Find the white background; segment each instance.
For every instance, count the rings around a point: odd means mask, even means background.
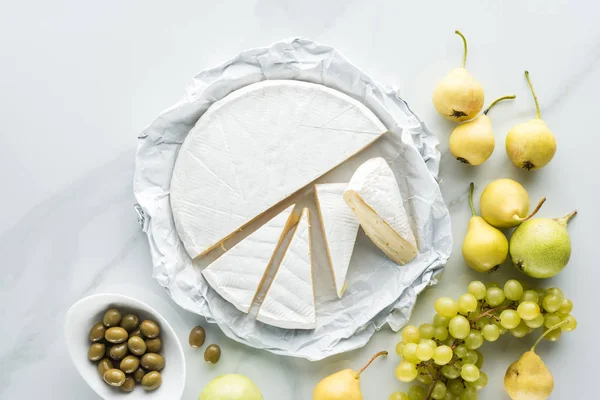
[[[209,340],[222,346],[224,356],[218,366],[205,366],[201,352],[185,347],[188,371],[185,399],[195,399],[208,380],[222,373],[237,372],[251,376],[267,399],[310,400],[313,387],[322,377],[345,367],[359,368],[376,350],[393,350],[399,336],[385,327],[364,349],[314,363],[253,350],[226,339],[217,328],[175,306],[151,276],[151,262],[145,237],[138,227],[133,209],[132,182],[136,136],[159,112],[180,98],[190,77],[248,48],[265,45],[282,38],[301,35],[336,47],[375,80],[396,87],[418,115],[440,136],[442,153],[441,186],[452,215],[455,249],[441,283],[421,295],[413,316],[414,324],[431,320],[433,299],[441,295],[459,296],[472,278],[489,279],[466,268],[459,251],[469,217],[466,199],[468,183],[474,179],[479,193],[488,180],[503,177],[515,178],[528,188],[533,202],[544,194],[549,198],[540,215],[556,217],[577,208],[581,213],[569,226],[573,241],[573,254],[568,269],[542,286],[560,286],[574,302],[579,328],[554,344],[544,342],[538,349],[557,379],[552,399],[596,398],[596,372],[592,362],[598,358],[595,333],[598,272],[597,255],[599,209],[597,94],[600,90],[600,7],[595,2],[546,0],[530,1],[411,1],[370,0],[120,1],[91,2],[58,0],[1,2],[0,7],[0,279],[0,399],[97,399],[75,370],[66,353],[62,328],[64,313],[73,302],[88,294],[111,291],[129,293],[160,309],[186,343],[190,328],[199,323],[207,327]],[[453,33],[458,27],[468,36],[470,47],[468,67],[486,89],[486,102],[514,91],[518,98],[491,111],[498,146],[491,159],[478,169],[460,165],[447,153],[447,137],[452,127],[436,114],[429,97],[438,79],[460,63],[462,44]],[[543,108],[543,117],[558,137],[558,153],[549,167],[531,174],[517,170],[506,158],[503,147],[505,133],[512,125],[534,117],[534,109],[522,72],[529,68]],[[490,384],[479,396],[483,399],[508,399],[502,388],[503,371],[535,340],[507,337],[484,348]],[[362,377],[365,400],[387,399],[390,392],[409,388],[396,380],[393,372],[399,358],[394,355],[376,362]],[[520,275],[508,264],[493,279],[499,282]]]

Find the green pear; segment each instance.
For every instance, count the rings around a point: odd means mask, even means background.
[[[536,278],[548,278],[557,275],[567,264],[570,258],[571,250],[571,244],[567,226],[568,222],[578,213],[574,211],[563,217],[555,219],[543,218],[535,218],[522,223],[513,233],[510,243],[510,254],[512,262],[517,268],[527,275]]]
[[[515,181],[510,179],[498,179],[488,184],[483,191],[480,198],[480,207],[482,217],[491,225],[498,228],[508,228],[516,226],[534,216],[539,210],[547,198],[542,198],[532,213],[528,215],[530,202],[528,193],[522,185]]]
[[[469,201],[472,214],[469,224],[467,233],[463,242],[462,251],[463,256],[468,266],[479,272],[489,272],[498,268],[500,264],[504,263],[508,255],[508,241],[505,235],[500,231],[489,224],[481,217],[476,215],[475,209],[473,203],[474,184],[471,182],[470,187]]]
[[[199,400],[263,400],[263,397],[260,391],[254,383],[248,378],[242,375],[236,374],[225,374],[217,377],[208,383],[199,395]]]
[[[494,105],[503,100],[516,98],[515,94],[496,99],[483,113],[483,114],[472,120],[464,123],[456,127],[451,134],[449,140],[449,148],[452,154],[461,162],[475,166],[483,163],[490,157],[494,150],[495,142],[491,121],[487,114]]]
[[[313,393],[313,400],[363,400],[360,384],[360,375],[377,357],[388,354],[385,350],[374,355],[364,367],[358,371],[347,369],[340,371],[329,376],[320,381],[316,386]]]

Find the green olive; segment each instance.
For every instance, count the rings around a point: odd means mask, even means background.
[[[89,347],[88,352],[88,358],[92,361],[97,361],[101,359],[105,356],[106,347],[104,343],[94,343]]]
[[[147,373],[143,378],[141,384],[142,382],[142,387],[147,391],[151,391],[156,389],[161,385],[162,381],[162,379],[160,373],[155,371],[154,371]]]
[[[150,320],[144,320],[140,325],[140,329],[142,334],[147,338],[156,338],[160,333],[160,329],[159,325],[155,322]]]
[[[119,368],[124,372],[128,374],[135,372],[138,368],[140,364],[140,362],[138,358],[132,355],[130,355],[126,357],[120,362]]]
[[[128,376],[120,387],[120,390],[124,392],[132,392],[135,388],[136,384],[133,378]]]
[[[120,327],[112,327],[108,329],[107,329],[105,333],[105,338],[108,342],[117,344],[126,341],[128,338],[128,334],[126,330]]]
[[[105,335],[106,328],[103,324],[102,322],[98,322],[90,329],[89,336],[89,340],[92,342],[98,342],[104,339]]]
[[[114,365],[110,359],[105,357],[100,360],[97,366],[97,369],[100,376],[103,377],[105,372],[110,369],[114,369]]]
[[[219,360],[221,356],[221,350],[219,346],[215,344],[212,344],[207,347],[205,351],[204,356],[205,361],[211,364],[216,364]]]
[[[113,308],[106,311],[103,317],[103,324],[107,327],[114,327],[118,326],[121,320],[121,314],[118,309]]]
[[[136,383],[140,383],[141,382],[143,377],[145,376],[146,372],[142,367],[140,367],[133,373],[133,377]]]
[[[124,328],[127,332],[132,332],[136,330],[138,328],[139,324],[139,319],[137,315],[133,314],[128,314],[122,317],[120,324],[120,327]]]
[[[157,337],[153,339],[147,339],[145,342],[147,349],[148,352],[155,353],[157,353],[161,350],[162,344],[161,338]]]
[[[189,345],[194,348],[198,348],[202,346],[204,344],[206,336],[205,331],[201,326],[195,326],[191,331],[189,335]]]
[[[133,354],[137,356],[141,356],[142,355],[146,352],[147,348],[146,342],[140,337],[136,336],[129,338],[127,343],[129,351]]]
[[[140,329],[139,330],[139,326],[138,328],[133,331],[134,332],[129,333],[129,337],[133,337],[135,336],[140,337],[142,338],[143,336]]]
[[[159,354],[155,353],[147,353],[142,356],[141,360],[141,364],[143,368],[149,371],[159,371],[163,369],[165,365],[165,360],[163,356]]]
[[[118,387],[122,385],[124,382],[126,378],[126,376],[124,372],[118,369],[113,368],[106,371],[103,376],[104,381],[108,384],[112,386]]]
[[[112,346],[109,352],[110,357],[114,360],[118,361],[121,360],[127,356],[129,352],[128,347],[126,343],[120,343],[122,344],[117,344]]]

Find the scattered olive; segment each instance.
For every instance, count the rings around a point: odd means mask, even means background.
[[[142,378],[142,386],[145,390],[150,391],[157,389],[161,384],[162,383],[162,379],[160,373],[155,371],[152,371],[148,373]]]
[[[104,381],[110,385],[116,387],[121,386],[124,382],[126,378],[126,376],[124,372],[118,369],[113,368],[106,371],[103,376]]]
[[[136,330],[138,328],[139,324],[139,319],[137,315],[133,314],[128,314],[122,317],[120,324],[120,327],[124,328],[127,332],[132,332]]]
[[[140,364],[140,362],[138,358],[132,355],[130,355],[126,357],[120,362],[119,368],[124,372],[128,374],[135,372],[138,368]]]
[[[104,339],[105,335],[106,328],[103,324],[102,322],[98,322],[90,329],[89,336],[89,340],[92,342],[98,342]]]
[[[120,387],[120,390],[124,392],[132,392],[135,388],[136,384],[133,378],[128,376]]]
[[[88,352],[88,356],[89,360],[93,361],[97,361],[101,359],[105,356],[105,347],[106,347],[104,343],[94,343],[89,347]]]
[[[98,372],[101,377],[103,377],[105,372],[110,369],[111,369],[115,368],[112,362],[109,358],[102,358],[99,362],[97,366]]]
[[[155,353],[145,353],[142,357],[140,362],[143,368],[149,371],[159,371],[163,369],[165,365],[165,360],[163,356],[159,354]]]
[[[219,360],[221,356],[221,350],[219,346],[215,344],[212,344],[207,347],[205,351],[204,356],[205,361],[212,364],[216,364]]]
[[[108,342],[113,343],[121,343],[127,340],[128,338],[128,334],[126,330],[120,327],[112,327],[108,329],[107,329],[105,333],[105,338]]]
[[[160,333],[160,329],[159,325],[155,322],[150,320],[144,320],[140,325],[140,329],[142,334],[147,338],[156,338]]]
[[[195,326],[191,331],[189,335],[189,345],[194,348],[198,348],[202,346],[204,344],[206,335],[204,329],[200,326]]]
[[[129,338],[127,344],[129,351],[133,354],[137,356],[141,356],[142,355],[146,352],[147,348],[146,342],[140,337],[136,336]]]
[[[146,372],[142,367],[140,367],[133,373],[133,377],[136,383],[141,383],[143,377],[145,376]]]
[[[103,317],[103,324],[107,327],[114,327],[118,326],[121,320],[121,314],[117,309],[113,308],[106,311]]]
[[[134,330],[134,331],[129,334],[129,337],[133,337],[135,336],[139,337],[143,337],[143,336],[140,329],[139,330],[139,326],[138,328]]]
[[[109,353],[112,359],[117,361],[121,360],[127,356],[129,352],[128,347],[126,343],[120,343],[122,344],[117,344],[112,346]]]
[[[161,349],[162,345],[162,341],[158,336],[157,338],[151,339],[147,339],[145,342],[147,349],[148,352],[154,353],[158,353]]]

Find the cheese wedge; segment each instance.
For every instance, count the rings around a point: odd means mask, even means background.
[[[331,184],[319,184],[315,185],[315,194],[325,243],[326,251],[333,279],[338,297],[341,298],[346,290],[346,277],[353,251],[359,227],[359,223],[352,211],[344,201],[343,194],[348,184],[342,183],[333,183]]]
[[[391,259],[401,265],[408,263],[418,255],[418,247],[407,216],[398,184],[392,170],[383,158],[373,158],[362,164],[356,171],[346,189],[343,197],[352,210],[368,237]]]
[[[312,267],[311,258],[311,241],[309,217],[309,210],[304,208],[300,221],[296,227],[290,242],[257,314],[257,320],[267,324],[286,329],[314,329],[316,325],[316,317]]]
[[[260,215],[363,149],[382,135],[387,129],[365,105],[342,93],[321,85],[301,81],[281,80],[255,83],[233,92],[209,107],[189,133],[181,147],[173,171],[170,192],[170,201],[177,232],[189,255],[194,259],[208,252]]]
[[[272,263],[276,252],[285,236],[297,221],[299,217],[293,213],[294,205],[292,205],[269,221],[256,231],[245,238],[203,270],[202,274],[213,289],[221,296],[243,312],[248,313],[257,294],[263,282],[269,267]]]

